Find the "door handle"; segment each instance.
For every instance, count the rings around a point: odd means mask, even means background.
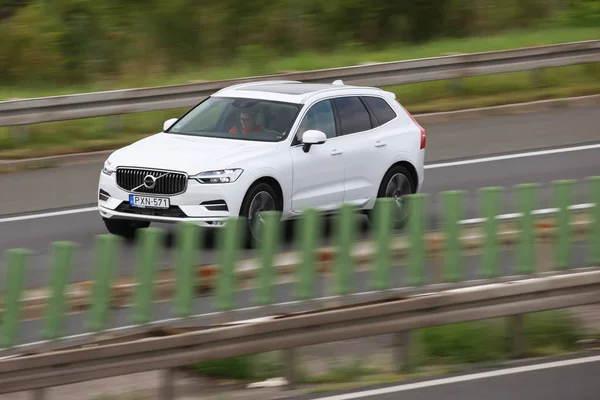
[[[334,149],[335,150],[332,150],[330,154],[333,156],[341,155],[342,153],[342,151]]]
[[[381,147],[385,147],[387,144],[381,141],[376,141],[375,143],[375,147],[379,148]]]

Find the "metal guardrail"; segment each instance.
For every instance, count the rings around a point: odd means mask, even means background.
[[[161,369],[171,369],[203,361],[293,348],[336,341],[403,332],[435,326],[515,315],[591,304],[600,303],[600,270],[574,274],[487,285],[468,289],[425,294],[403,298],[390,294],[386,299],[372,303],[276,317],[259,321],[249,321],[232,326],[222,325],[159,337],[138,337],[118,343],[99,343],[92,347],[66,349],[38,355],[28,355],[0,360],[0,394],[42,389],[62,385]],[[164,399],[175,398],[171,391]],[[164,382],[169,387],[173,382]]]
[[[158,272],[156,262],[164,230],[154,228],[144,229],[139,236],[135,275],[112,279],[120,248],[118,237],[111,235],[98,235],[96,243],[93,280],[72,283],[68,280],[75,258],[75,242],[58,242],[53,244],[49,287],[27,290],[23,287],[30,252],[23,249],[7,250],[7,284],[0,298],[0,356],[19,350],[23,320],[44,319],[43,342],[38,347],[51,347],[65,341],[65,320],[74,313],[85,313],[87,332],[91,335],[103,335],[109,330],[114,308],[132,307],[131,324],[140,327],[154,322],[154,302],[173,301],[174,308],[168,314],[172,324],[191,319],[212,323],[214,315],[199,314],[196,310],[198,293],[212,293],[206,304],[210,309],[207,314],[226,312],[232,320],[264,316],[265,311],[286,312],[272,287],[286,282],[294,287],[288,301],[306,302],[315,310],[321,307],[316,298],[334,296],[343,297],[343,302],[365,290],[384,294],[396,286],[427,288],[430,284],[461,283],[473,279],[463,264],[468,252],[476,251],[482,255],[475,272],[477,279],[491,279],[505,275],[498,256],[503,249],[512,248],[517,258],[519,275],[530,276],[540,272],[561,271],[571,267],[574,242],[586,242],[588,250],[586,265],[600,265],[600,206],[600,177],[590,177],[588,203],[577,205],[571,203],[575,180],[564,180],[553,182],[553,208],[535,211],[539,184],[522,184],[514,187],[518,205],[516,214],[498,215],[506,193],[499,187],[478,189],[481,219],[461,220],[467,199],[465,190],[440,193],[442,228],[427,232],[426,220],[430,207],[427,194],[409,195],[411,218],[405,233],[396,235],[390,222],[395,207],[392,199],[378,199],[373,228],[367,240],[356,242],[358,226],[354,206],[342,205],[330,247],[319,247],[321,216],[315,209],[307,210],[300,219],[294,251],[280,253],[281,229],[278,212],[268,213],[258,258],[238,260],[240,232],[236,217],[226,225],[217,251],[221,256],[217,265],[197,265],[198,240],[203,230],[194,224],[180,224],[175,244],[176,252],[172,269]],[[254,294],[246,306],[255,308],[241,312],[236,300],[242,290],[253,290]],[[390,279],[399,264],[404,266],[402,283]],[[359,286],[359,273],[368,274],[368,283],[362,278]],[[319,281],[323,277],[328,282],[320,289]],[[436,259],[433,266],[428,265],[428,258]]]
[[[263,80],[297,80],[307,82],[328,83],[336,79],[342,79],[349,84],[381,87],[386,86],[529,70],[587,63],[600,62],[600,40],[594,40],[553,45],[539,46],[527,48],[456,55],[326,69],[304,72],[298,72],[189,84],[110,91],[9,101],[0,102],[0,126],[26,125],[46,122],[190,107],[216,91],[234,84]]]

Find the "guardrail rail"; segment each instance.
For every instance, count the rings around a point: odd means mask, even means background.
[[[141,88],[7,101],[0,102],[0,126],[24,125],[65,120],[97,117],[162,110],[191,107],[214,92],[231,85],[262,80],[294,80],[306,82],[329,83],[338,78],[349,84],[378,87],[521,71],[589,63],[600,62],[600,40],[585,41],[532,47],[518,49],[465,54],[354,66],[252,77],[157,87]]]
[[[383,301],[344,308],[329,309],[303,314],[283,316],[260,321],[250,321],[232,326],[224,325],[162,337],[134,339],[121,343],[98,344],[92,347],[67,349],[39,355],[27,355],[0,360],[0,394],[43,389],[50,387],[161,369],[168,370],[202,361],[279,350],[285,350],[322,343],[386,334],[395,334],[428,327],[529,313],[596,303],[600,302],[600,271],[590,271],[575,274],[534,279],[519,282],[481,286],[467,291],[455,290],[399,299],[391,296]],[[167,374],[161,399],[174,399],[172,376]],[[43,397],[43,392],[37,392],[38,398]]]

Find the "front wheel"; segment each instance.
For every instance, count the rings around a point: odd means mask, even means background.
[[[122,237],[129,240],[133,239],[138,229],[146,228],[150,226],[150,222],[144,221],[136,221],[120,219],[109,219],[103,218],[104,223],[109,233]]]
[[[380,186],[377,198],[390,198],[394,199],[395,208],[394,211],[394,227],[401,229],[405,227],[409,220],[410,216],[410,211],[406,196],[413,193],[413,184],[410,178],[410,174],[408,170],[401,166],[395,166],[388,171],[384,177]],[[375,208],[369,211],[369,218],[372,222],[374,219]]]
[[[240,212],[240,216],[245,218],[245,239],[247,247],[257,247],[261,242],[262,230],[264,226],[264,220],[261,214],[268,211],[281,211],[280,206],[281,201],[272,186],[266,183],[260,183],[250,188],[246,195],[242,204]]]

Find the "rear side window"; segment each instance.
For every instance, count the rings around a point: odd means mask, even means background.
[[[333,99],[338,112],[340,120],[340,131],[341,135],[345,135],[372,129],[371,117],[364,105],[359,97],[345,97]]]
[[[369,97],[367,96],[362,98],[371,110],[373,113],[379,125],[383,125],[393,119],[397,116],[395,112],[385,100],[377,97]]]

